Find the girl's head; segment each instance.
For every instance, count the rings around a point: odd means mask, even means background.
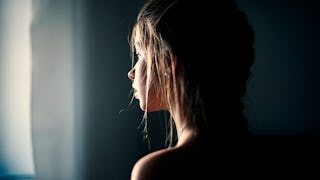
[[[198,3],[181,0],[151,0],[146,3],[141,10],[132,31],[130,45],[133,54],[137,54],[138,58],[133,60],[133,67],[128,74],[129,78],[133,80],[133,87],[135,91],[135,95],[140,102],[140,107],[146,112],[165,110],[176,113],[177,117],[186,119],[201,131],[205,132],[209,129],[218,134],[239,133],[245,128],[246,122],[242,115],[243,107],[241,100],[246,90],[246,82],[249,76],[249,70],[254,58],[253,43],[253,31],[247,20],[246,16],[240,11],[232,0],[226,0]]]

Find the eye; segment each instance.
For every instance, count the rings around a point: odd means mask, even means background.
[[[141,58],[141,54],[137,52],[136,51],[135,55],[137,59],[140,59]]]
[[[142,55],[138,52],[136,52],[134,56],[136,56],[134,58],[135,62],[136,62],[142,59]]]

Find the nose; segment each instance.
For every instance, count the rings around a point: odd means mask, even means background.
[[[134,80],[135,74],[135,68],[133,67],[128,73],[128,77],[130,80]]]

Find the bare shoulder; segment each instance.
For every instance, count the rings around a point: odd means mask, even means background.
[[[143,157],[138,161],[136,163],[133,168],[131,175],[131,180],[150,180],[161,179],[165,178],[165,175],[169,176],[168,175],[173,173],[174,171],[174,165],[178,157],[176,156],[179,154],[178,149],[172,148],[170,149],[165,149],[154,152],[147,155]]]
[[[201,179],[199,175],[206,177],[206,172],[212,172],[207,168],[211,167],[208,164],[208,153],[204,151],[196,145],[190,145],[192,146],[175,147],[173,148],[160,150],[149,154],[143,157],[137,162],[133,168],[131,175],[131,180],[150,180],[167,179],[165,180],[174,179]]]

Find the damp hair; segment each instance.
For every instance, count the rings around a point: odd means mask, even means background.
[[[132,66],[134,65],[135,43],[139,44],[142,49],[146,54],[147,64],[147,89],[152,85],[158,88],[160,94],[164,94],[168,110],[172,112],[173,108],[179,112],[179,116],[187,119],[198,128],[196,132],[213,137],[244,137],[247,133],[247,121],[243,113],[244,109],[242,99],[246,92],[247,81],[250,75],[250,68],[254,60],[254,32],[248,21],[247,17],[232,0],[223,0],[211,2],[209,7],[204,1],[202,4],[180,0],[149,0],[141,9],[131,33],[130,40],[132,59]],[[174,136],[174,123],[170,115],[169,132],[169,148],[172,144]],[[144,125],[143,131],[147,134],[147,109],[142,120]],[[169,78],[163,76],[169,69],[171,73]],[[136,36],[140,37],[138,42]],[[146,102],[148,103],[148,96]]]

